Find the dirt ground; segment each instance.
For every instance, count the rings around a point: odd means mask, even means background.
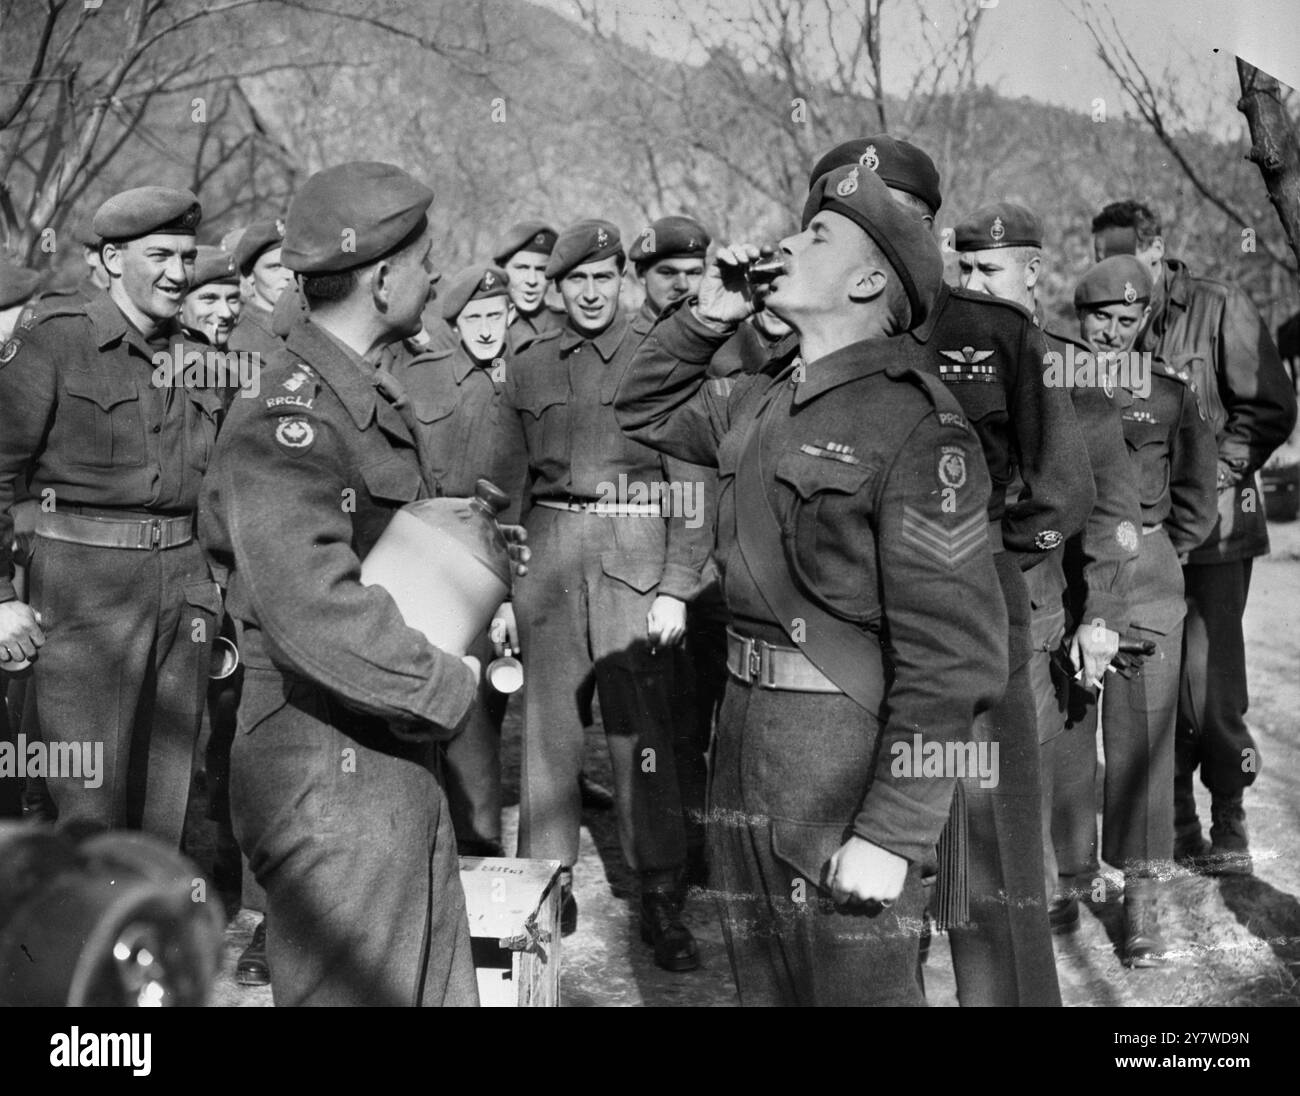
[[[1272,555],[1255,562],[1246,625],[1251,692],[1250,724],[1258,742],[1263,765],[1246,801],[1255,867],[1254,877],[1207,879],[1181,871],[1167,881],[1164,924],[1177,956],[1165,969],[1130,971],[1121,966],[1116,949],[1122,925],[1118,872],[1108,871],[1110,902],[1083,911],[1080,931],[1055,941],[1062,993],[1065,1005],[1222,1005],[1271,1006],[1300,1004],[1300,737],[1300,522],[1270,525]],[[720,932],[708,894],[697,889],[691,893],[686,917],[700,944],[702,966],[697,972],[673,974],[659,970],[637,935],[634,882],[622,864],[611,815],[589,812],[584,818],[581,859],[574,872],[580,928],[562,944],[562,1001],[567,1006],[626,1005],[728,1006],[737,1003]],[[257,919],[244,909],[227,929],[223,971],[211,1003],[224,1006],[270,1006],[271,990],[239,987],[233,981],[234,964]],[[936,939],[926,970],[927,993],[932,1006],[957,1005],[946,940]],[[514,704],[506,725],[507,847],[511,847],[517,816],[519,705]],[[608,766],[599,731],[589,734],[589,771],[599,776]],[[1197,785],[1202,817],[1208,826],[1209,794]]]

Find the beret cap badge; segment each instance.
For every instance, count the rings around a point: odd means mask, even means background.
[[[1000,216],[994,218],[994,220],[988,233],[993,241],[1001,241],[1005,236],[1005,226]]]
[[[867,146],[859,158],[858,163],[872,171],[876,171],[879,165],[879,157],[875,145],[873,144]]]
[[[608,233],[602,228],[597,231],[596,239],[597,247],[603,248],[608,244]]]
[[[841,197],[848,197],[857,191],[859,184],[858,179],[859,177],[858,168],[855,167],[850,174],[838,183],[836,187],[836,194]]]
[[[1125,303],[1130,304],[1135,303],[1138,298],[1138,293],[1131,281],[1126,281],[1124,284],[1123,294]]]

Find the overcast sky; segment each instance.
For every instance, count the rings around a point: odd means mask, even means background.
[[[1206,125],[1222,136],[1244,131],[1244,118],[1234,110],[1239,91],[1233,55],[1238,52],[1294,87],[1300,80],[1300,4],[1293,0],[1097,0],[1107,3],[1129,46],[1156,82],[1172,67],[1191,122]],[[979,38],[979,79],[1011,97],[1025,96],[1090,113],[1093,98],[1105,97],[1109,114],[1122,113],[1128,108],[1115,83],[1096,56],[1093,41],[1075,15],[1081,10],[1077,0],[987,0]],[[655,0],[597,0],[599,16],[630,42],[678,60],[691,57],[686,27],[670,16],[671,5]],[[886,0],[883,13],[885,33],[883,54],[888,91],[901,92],[919,54],[920,35],[915,5],[907,0]],[[706,7],[691,5],[694,14],[706,11],[721,31],[727,18],[746,11],[754,0],[710,0]],[[574,0],[532,0],[569,16],[576,14]],[[926,9],[941,16],[950,0],[931,0]]]

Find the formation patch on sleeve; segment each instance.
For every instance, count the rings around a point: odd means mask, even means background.
[[[923,555],[944,565],[954,568],[988,545],[987,514],[982,510],[951,526],[944,521],[929,517],[916,507],[904,504],[901,537],[903,542]]]
[[[964,447],[955,445],[945,445],[940,447],[937,454],[937,476],[940,487],[958,489],[967,483],[967,455]]]
[[[15,336],[7,340],[0,348],[0,366],[5,365],[15,357],[22,344],[22,340]]]
[[[275,431],[275,439],[284,448],[292,452],[305,452],[313,445],[316,435],[315,428],[306,418],[299,416],[280,416]]]

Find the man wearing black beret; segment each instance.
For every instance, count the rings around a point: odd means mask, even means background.
[[[628,434],[678,458],[717,464],[720,486],[716,549],[730,612],[728,683],[718,723],[709,802],[710,869],[742,1005],[916,1005],[924,1002],[917,960],[926,871],[950,813],[957,773],[914,765],[926,751],[965,757],[973,720],[1006,686],[1007,622],[989,543],[985,510],[990,483],[977,438],[955,400],[921,368],[925,354],[907,332],[925,321],[940,289],[942,260],[923,223],[893,201],[882,181],[856,164],[819,177],[804,208],[801,232],[780,242],[786,270],[773,283],[765,304],[799,331],[798,354],[780,372],[737,376],[727,391],[707,381],[707,362],[755,306],[743,272],[761,253],[747,244],[721,248],[701,283],[699,300],[666,315],[642,344],[615,397],[616,414]]]
[[[678,699],[684,710],[676,722],[680,732],[675,743],[688,846],[688,878],[703,885],[707,876],[702,815],[707,777],[706,760],[714,715],[725,681],[725,614],[710,561],[705,570],[707,578],[696,598],[687,605],[687,637],[676,653]],[[651,222],[637,234],[627,254],[646,297],[630,328],[638,341],[648,333],[661,311],[697,292],[711,236],[702,224],[690,216],[671,215]],[[706,555],[711,551],[716,498],[716,472],[698,465],[690,473],[702,486],[704,517],[695,533],[699,552]]]
[[[1199,413],[1190,370],[1132,352],[1149,312],[1153,284],[1141,261],[1123,253],[1094,264],[1080,279],[1073,298],[1082,338],[1097,355],[1097,373],[1125,396],[1121,426],[1138,485],[1141,525],[1124,640],[1152,645],[1150,655],[1121,654],[1102,696],[1084,714],[1082,730],[1093,746],[1076,763],[1095,778],[1097,726],[1100,718],[1105,771],[1102,813],[1102,859],[1123,872],[1124,928],[1120,953],[1126,965],[1140,968],[1159,967],[1167,960],[1167,944],[1159,920],[1160,876],[1168,873],[1174,852],[1174,757],[1183,625],[1186,609],[1180,559],[1203,542],[1217,521],[1215,502],[1216,446],[1212,427]],[[1062,803],[1067,855],[1082,859],[1087,847],[1067,848],[1071,839],[1095,837],[1095,794]]]
[[[281,297],[292,285],[293,273],[282,261],[283,219],[276,218],[256,221],[247,227],[240,236],[234,252],[234,261],[239,275],[243,280],[247,305],[230,340],[231,349],[247,353],[256,352],[261,360],[267,360],[281,343],[272,328],[272,313]]]
[[[524,479],[523,452],[497,445],[503,408],[503,392],[510,364],[507,330],[513,311],[506,272],[490,264],[475,264],[457,273],[437,295],[442,323],[455,339],[454,347],[434,348],[392,360],[387,367],[408,394],[419,434],[430,488],[439,494],[452,497],[473,497],[477,479],[486,478],[506,491],[512,501],[498,520],[515,521]],[[482,684],[464,731],[445,745],[445,784],[460,855],[502,856],[500,739],[507,698]],[[494,654],[486,630],[469,653],[489,661]],[[518,650],[518,634],[508,637],[512,650]]]
[[[691,470],[623,436],[610,403],[637,343],[618,301],[626,255],[617,226],[605,220],[583,220],[560,233],[545,271],[563,294],[568,317],[564,330],[542,336],[513,361],[506,378],[504,451],[525,450],[529,464],[524,522],[537,554],[537,567],[517,586],[515,609],[526,679],[519,855],[560,859],[564,869],[564,931],[576,928],[577,908],[572,892],[572,868],[577,859],[581,807],[578,781],[584,743],[582,699],[594,679],[614,773],[617,823],[624,854],[641,881],[641,934],[664,969],[687,971],[699,965],[696,943],[682,920],[681,872],[685,856],[682,810],[674,759],[673,649],[685,634],[685,603],[695,594],[704,560],[696,534],[702,520]]]
[[[546,303],[548,280],[546,269],[557,239],[556,231],[545,222],[529,220],[512,225],[494,247],[493,262],[509,275],[511,300],[515,308],[509,331],[511,354],[518,354],[541,335],[558,330],[563,326],[564,313],[550,308]]]
[[[1043,383],[1045,341],[1027,312],[1012,303],[944,285],[930,317],[911,334],[926,349],[927,368],[951,389],[980,438],[993,483],[988,502],[990,530],[1010,623],[1010,681],[1004,697],[977,729],[977,735],[1001,746],[1002,770],[996,787],[964,782],[970,828],[970,923],[952,928],[951,938],[958,995],[962,1005],[1055,1005],[1061,1001],[1041,876],[1041,788],[1036,715],[1028,667],[1032,652],[1029,598],[1022,572],[1043,562],[1056,547],[1082,529],[1096,497],[1086,446],[1067,389]],[[893,197],[932,230],[940,204],[939,175],[929,155],[909,142],[881,135],[844,142],[825,154],[810,173],[810,186],[825,172],[842,165],[858,165],[884,181]],[[989,226],[1004,240],[1005,224]]]
[[[194,279],[181,307],[180,320],[183,327],[200,341],[206,341],[216,348],[226,349],[243,307],[238,275],[233,256],[217,247],[199,246],[196,259]]]
[[[396,382],[371,364],[383,345],[416,333],[431,287],[430,190],[392,164],[353,161],[308,178],[288,210],[282,262],[300,276],[308,309],[263,370],[259,398],[236,400],[204,487],[203,543],[215,566],[229,573],[229,611],[238,626],[245,673],[232,766],[231,804],[236,835],[267,895],[267,947],[276,1004],[473,1005],[478,1001],[464,901],[447,804],[435,774],[437,745],[459,732],[478,692],[479,662],[439,650],[406,624],[388,593],[360,582],[360,566],[398,508],[428,494],[407,401]]]
[[[1268,330],[1250,298],[1236,286],[1193,274],[1183,262],[1167,256],[1160,218],[1144,204],[1130,199],[1109,204],[1091,222],[1097,259],[1122,254],[1135,256],[1146,268],[1153,282],[1152,311],[1135,347],[1190,373],[1201,412],[1215,430],[1219,451],[1217,478],[1219,519],[1206,541],[1190,553],[1184,565],[1188,614],[1184,639],[1176,753],[1176,857],[1182,865],[1211,874],[1250,874],[1252,869],[1243,796],[1261,767],[1258,747],[1245,721],[1248,693],[1242,621],[1249,589],[1253,559],[1270,550],[1258,471],[1295,427],[1297,410],[1294,389]],[[1211,794],[1210,842],[1205,842],[1195,800],[1194,777],[1199,766],[1202,784]]]
[[[222,401],[216,391],[172,385],[187,351],[175,318],[193,274],[200,204],[189,191],[153,186],[124,191],[102,204],[93,218],[111,288],[83,304],[73,300],[27,319],[0,350],[0,668],[34,661],[32,682],[44,741],[77,751],[94,772],[48,774],[46,781],[64,826],[142,829],[179,848],[190,784],[191,764],[221,599],[195,537],[194,524],[200,485],[216,436]],[[39,503],[28,606],[16,600],[10,579],[14,497],[25,486]]]
[[[704,271],[704,262],[711,238],[704,226],[688,216],[673,215],[653,221],[638,234],[628,252],[628,258],[633,264],[637,279],[645,293],[641,317],[651,320],[671,304],[695,293]]]
[[[1074,366],[1080,350],[1091,361],[1088,345],[1044,327],[1035,294],[1043,265],[1041,221],[1029,208],[1006,200],[980,208],[958,223],[954,232],[963,288],[1012,301],[1031,313],[1042,330],[1050,356],[1043,369],[1048,382],[1066,386],[1086,440],[1097,499],[1082,531],[1025,574],[1031,608],[1031,659],[1029,665],[1040,739],[1044,855],[1053,932],[1066,933],[1079,926],[1079,894],[1089,894],[1096,871],[1095,841],[1060,839],[1064,858],[1058,859],[1052,831],[1057,797],[1089,804],[1073,816],[1094,835],[1092,763],[1096,749],[1093,735],[1079,721],[1083,708],[1097,700],[1094,690],[1116,653],[1128,620],[1128,599],[1138,553],[1139,506],[1136,480],[1124,441],[1120,414],[1128,396],[1118,387],[1105,385]],[[1083,673],[1079,687],[1072,686],[1058,653],[1069,659],[1074,671]]]

